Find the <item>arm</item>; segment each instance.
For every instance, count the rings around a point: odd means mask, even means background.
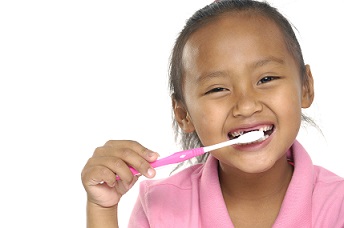
[[[87,202],[87,228],[118,228],[118,224],[117,213],[118,206],[116,205],[112,207],[108,208],[105,208],[90,202]]]

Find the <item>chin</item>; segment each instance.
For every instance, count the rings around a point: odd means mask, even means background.
[[[272,163],[271,161],[268,163],[260,163],[254,162],[254,164],[247,164],[247,163],[242,166],[239,167],[237,166],[238,167],[236,168],[245,173],[252,174],[256,174],[263,173],[269,171],[273,167],[275,163]]]

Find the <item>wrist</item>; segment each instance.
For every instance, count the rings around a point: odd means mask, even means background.
[[[112,207],[103,207],[97,204],[87,201],[87,227],[90,228],[113,228],[118,227],[117,213],[118,205],[116,205]]]

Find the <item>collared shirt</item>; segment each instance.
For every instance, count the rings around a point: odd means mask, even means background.
[[[147,180],[140,183],[140,193],[130,218],[129,227],[142,228],[142,227],[161,228],[182,228],[184,227],[191,228],[195,227],[224,228],[234,227],[227,210],[222,194],[218,177],[218,160],[210,155],[205,164],[198,164],[181,171],[165,179],[159,180]],[[305,228],[309,227],[316,228],[344,228],[344,179],[321,167],[313,165],[312,161],[306,151],[297,140],[288,152],[288,157],[294,162],[294,172],[279,212],[273,227],[284,228]]]

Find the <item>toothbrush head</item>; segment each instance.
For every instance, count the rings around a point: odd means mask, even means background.
[[[234,140],[236,141],[235,144],[245,144],[255,142],[263,138],[264,136],[264,132],[262,131],[250,131],[252,132],[248,132],[240,136],[236,139]]]
[[[208,152],[214,150],[224,147],[229,146],[236,144],[246,144],[251,143],[264,139],[264,132],[262,131],[250,131],[252,132],[248,132],[242,135],[237,138],[220,143],[214,145],[208,146],[203,148],[204,152]]]

